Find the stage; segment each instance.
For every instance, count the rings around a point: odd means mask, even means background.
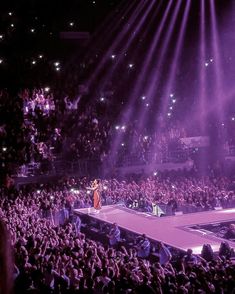
[[[192,226],[213,223],[220,223],[228,221],[235,221],[235,209],[217,210],[205,212],[187,214],[174,216],[162,217],[158,217],[129,209],[121,205],[111,205],[107,206],[103,206],[99,214],[93,212],[93,208],[75,209],[76,214],[88,215],[93,218],[103,222],[112,223],[117,223],[119,227],[138,234],[146,234],[150,239],[157,240],[176,248],[183,250],[192,249],[195,254],[201,253],[202,246],[205,244],[210,244],[214,251],[218,251],[221,242],[225,240],[215,236],[209,231],[198,229],[189,228]],[[231,241],[228,241],[231,247],[235,248],[235,242]]]

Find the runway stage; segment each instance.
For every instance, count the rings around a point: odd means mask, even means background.
[[[229,221],[235,221],[235,209],[217,210],[206,212],[194,213],[174,216],[162,217],[158,217],[144,213],[139,212],[132,210],[120,205],[110,205],[108,206],[103,206],[99,214],[95,214],[92,208],[76,209],[75,212],[79,214],[88,215],[92,218],[109,223],[117,223],[119,227],[138,234],[142,234],[144,233],[151,239],[159,241],[179,249],[186,250],[191,247],[196,255],[197,254],[201,253],[202,246],[205,244],[210,244],[214,251],[218,251],[221,242],[226,240],[213,236],[212,232],[201,229],[193,229],[189,227],[200,224],[219,223]],[[235,242],[231,241],[228,241],[231,247],[235,248]]]

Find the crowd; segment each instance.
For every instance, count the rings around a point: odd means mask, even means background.
[[[84,234],[80,232],[81,222],[73,212],[74,207],[92,207],[92,194],[84,188],[90,184],[87,178],[77,179],[71,178],[56,184],[33,187],[24,187],[18,191],[13,190],[7,194],[3,190],[0,200],[0,210],[1,220],[5,223],[10,234],[14,257],[14,280],[16,293],[161,293],[231,293],[234,289],[235,274],[234,265],[230,259],[231,254],[224,253],[220,256],[203,254],[203,258],[199,258],[190,251],[173,258],[171,253],[165,245],[161,244],[157,250],[157,261],[152,261],[148,259],[151,249],[147,236],[140,237],[136,247],[128,248],[124,246],[115,246],[121,237],[119,228],[114,224],[107,236],[106,244],[90,240]],[[209,203],[213,209],[213,200],[229,203],[235,197],[233,192],[229,192],[229,187],[232,182],[226,178],[202,178],[182,177],[174,180],[169,177],[154,177],[143,180],[133,181],[101,180],[102,198],[103,204],[123,202],[130,205],[136,200],[149,202],[162,200],[168,202],[172,200],[189,203]],[[60,210],[63,220],[56,221],[55,214]]]

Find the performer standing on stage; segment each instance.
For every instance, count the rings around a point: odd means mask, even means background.
[[[92,187],[88,187],[86,188],[93,191],[93,195],[94,207],[96,213],[100,213],[99,212],[101,208],[101,200],[99,190],[99,180],[95,179],[91,186]]]

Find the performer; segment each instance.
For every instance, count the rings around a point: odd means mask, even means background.
[[[88,187],[86,188],[93,191],[93,195],[94,207],[96,213],[100,213],[99,212],[101,208],[101,200],[99,190],[99,180],[95,179],[91,186],[92,187]]]

